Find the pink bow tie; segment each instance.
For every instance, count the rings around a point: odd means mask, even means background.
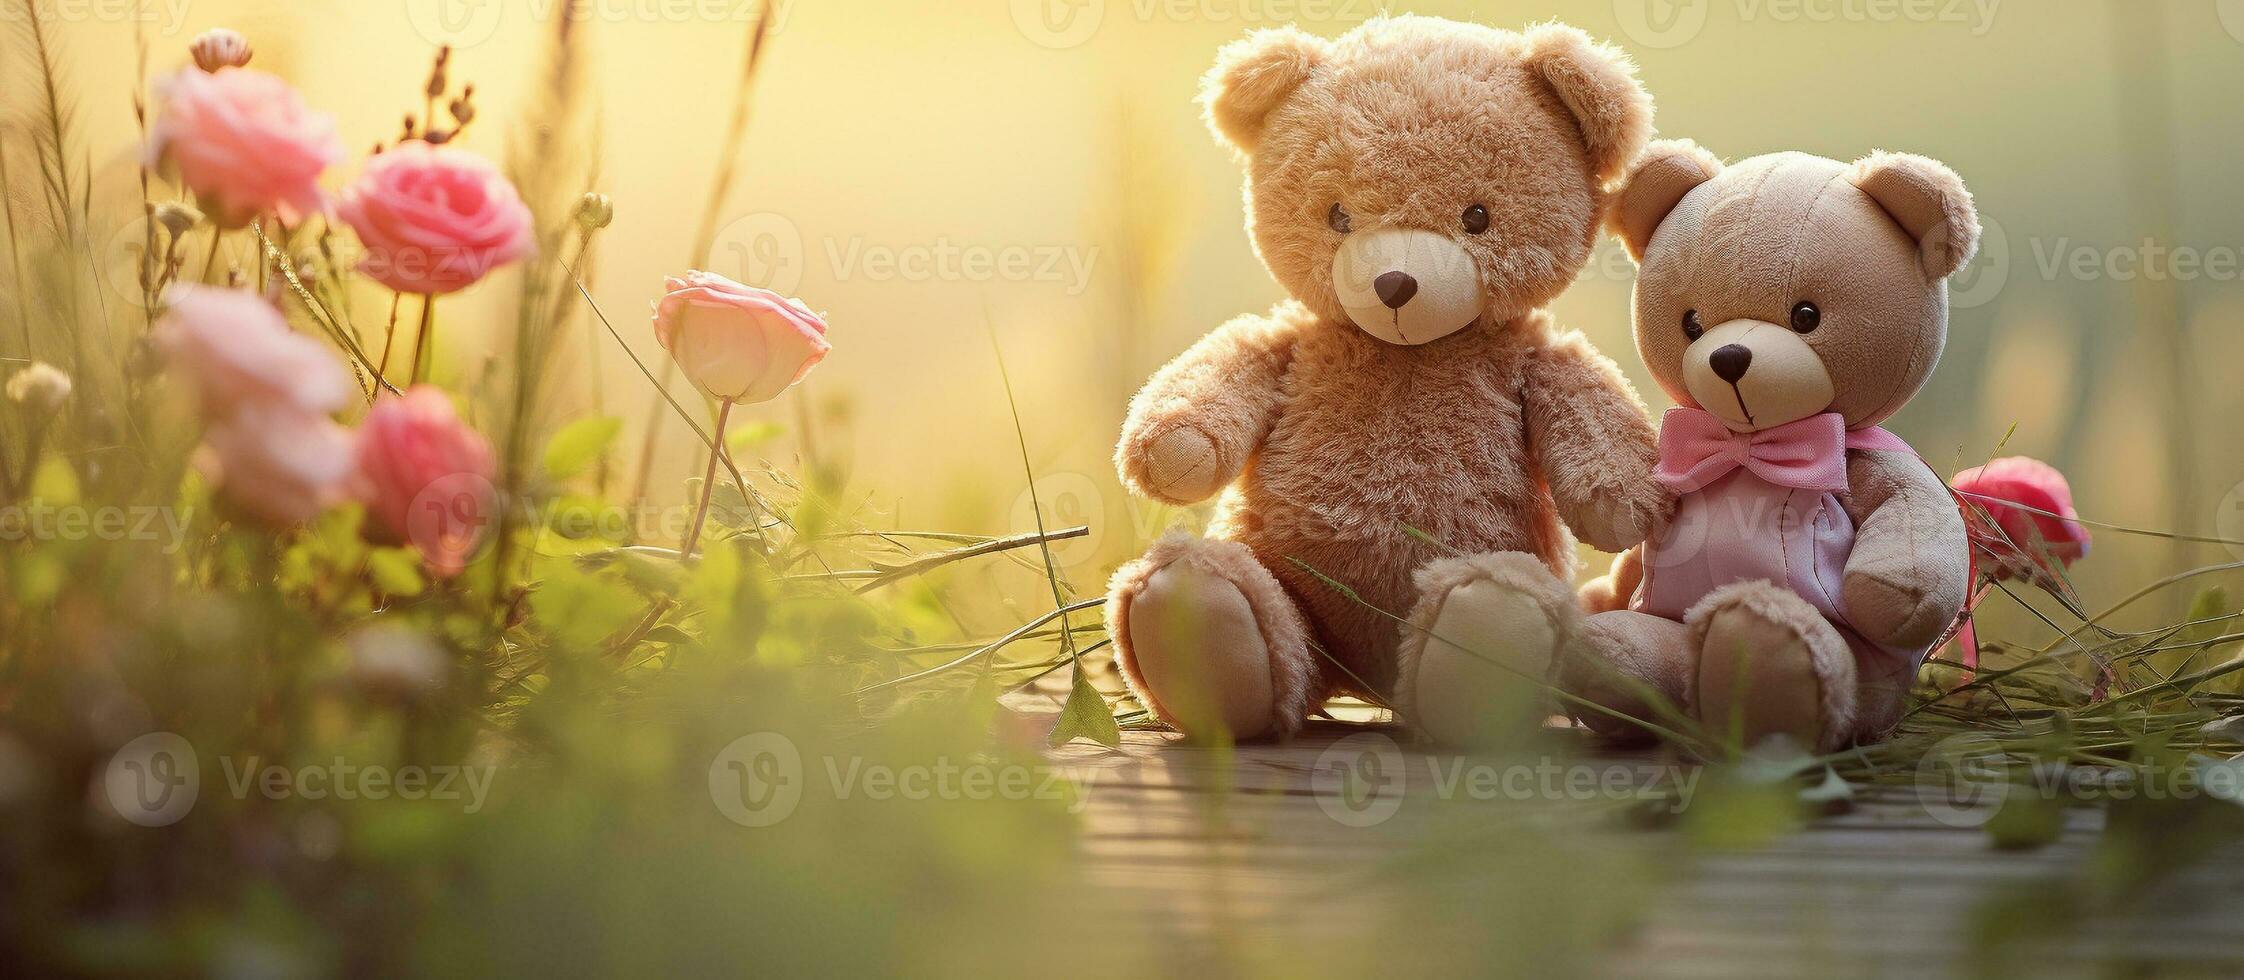
[[[1678,407],[1663,415],[1655,479],[1678,494],[1699,490],[1741,467],[1771,484],[1805,490],[1837,493],[1848,489],[1846,452],[1851,449],[1912,452],[1905,442],[1880,427],[1849,431],[1839,413],[1826,413],[1754,433],[1734,433],[1715,416],[1702,410]]]

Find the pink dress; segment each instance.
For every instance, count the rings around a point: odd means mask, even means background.
[[[1819,478],[1806,489],[1773,483],[1745,464],[1704,481],[1685,475],[1695,461],[1699,478],[1722,469],[1720,461],[1709,468],[1706,460],[1728,454],[1744,455],[1746,437],[1733,437],[1740,449],[1709,453],[1707,445],[1683,447],[1689,435],[1719,442],[1721,434],[1679,433],[1676,425],[1662,431],[1663,481],[1680,491],[1675,515],[1656,540],[1647,543],[1643,557],[1644,576],[1630,607],[1637,611],[1681,622],[1691,608],[1719,587],[1762,579],[1784,587],[1814,606],[1851,646],[1860,665],[1880,675],[1914,671],[1928,651],[1887,647],[1868,640],[1848,621],[1843,600],[1843,573],[1855,542],[1856,525],[1832,487],[1844,485],[1844,452],[1866,450],[1910,452],[1906,444],[1880,428],[1842,433],[1836,465],[1818,465]]]

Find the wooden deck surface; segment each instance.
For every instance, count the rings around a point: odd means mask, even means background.
[[[1281,943],[1319,928],[1373,922],[1394,895],[1380,870],[1424,835],[1442,808],[1439,769],[1459,760],[1415,748],[1398,728],[1372,722],[1317,721],[1289,744],[1240,746],[1229,753],[1186,745],[1164,732],[1127,731],[1120,751],[1080,742],[1052,751],[1053,762],[1090,773],[1085,850],[1095,879],[1112,891],[1113,917],[1156,924],[1200,943]],[[1861,789],[1851,805],[1759,846],[1728,851],[1685,847],[1675,827],[1607,819],[1581,819],[1579,833],[1601,835],[1671,872],[1610,954],[1604,970],[1615,976],[1937,976],[1969,973],[1975,923],[1992,898],[2024,888],[2060,895],[2082,872],[2104,828],[2104,812],[2087,806],[2069,810],[2059,839],[2035,850],[1998,851],[1984,830],[1946,825],[1932,818],[1913,786]],[[2230,850],[2127,905],[2127,914],[2101,915],[2003,958],[2001,972],[2058,976],[2161,975],[2244,976],[2244,851]],[[1359,763],[1366,752],[1405,769],[1392,816],[1373,822],[1346,804],[1333,764]],[[1675,760],[1657,752],[1620,754],[1589,749],[1568,764],[1609,768],[1639,780]],[[1506,798],[1472,802],[1494,818],[1520,810]]]

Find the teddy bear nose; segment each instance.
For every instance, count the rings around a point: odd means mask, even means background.
[[[1715,374],[1726,382],[1736,384],[1747,372],[1752,360],[1752,350],[1740,344],[1728,344],[1713,351],[1710,356],[1710,365]]]
[[[1376,277],[1374,281],[1374,291],[1384,305],[1391,309],[1398,309],[1408,303],[1418,290],[1418,285],[1414,277],[1401,271],[1389,271]]]

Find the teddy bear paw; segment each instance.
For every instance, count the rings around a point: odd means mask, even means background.
[[[1578,608],[1569,590],[1534,557],[1516,552],[1437,561],[1419,574],[1422,595],[1404,631],[1398,699],[1405,720],[1434,742],[1452,745],[1478,745],[1513,740],[1539,729],[1553,709],[1549,693],[1557,653],[1579,621]]]
[[[1866,637],[1882,645],[1905,648],[1929,647],[1954,620],[1957,610],[1935,600],[1928,588],[1892,582],[1884,577],[1863,572],[1846,574],[1843,582],[1842,595],[1849,622]]]
[[[1686,619],[1699,654],[1690,694],[1692,713],[1716,743],[1746,748],[1768,737],[1782,735],[1819,750],[1838,748],[1851,730],[1857,670],[1850,647],[1833,626],[1806,600],[1773,584],[1758,581],[1730,585],[1716,591],[1691,610]]]
[[[1675,502],[1673,496],[1656,487],[1648,487],[1636,493],[1601,493],[1596,495],[1591,506],[1578,515],[1572,526],[1581,541],[1601,551],[1618,553],[1645,542],[1672,513]]]
[[[1228,483],[1231,476],[1223,465],[1216,444],[1205,432],[1192,425],[1179,425],[1139,444],[1132,460],[1139,484],[1146,493],[1164,501],[1175,503],[1194,503],[1212,496]]]

